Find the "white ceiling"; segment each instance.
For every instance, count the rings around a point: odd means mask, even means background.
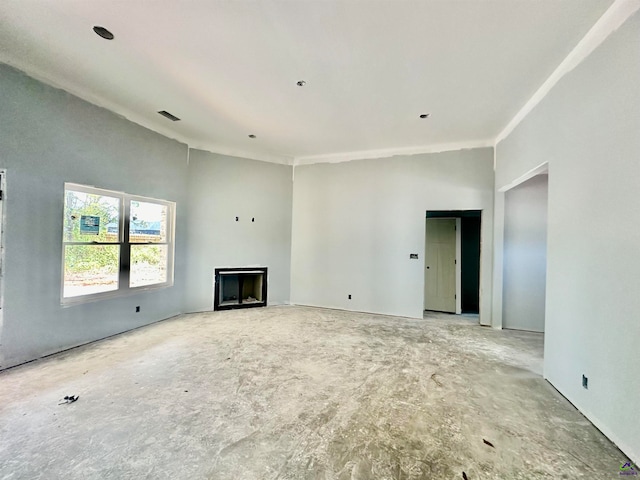
[[[427,150],[434,145],[489,145],[613,2],[613,0],[394,0],[383,1],[347,0],[171,0],[1,0],[0,5],[0,60],[159,132],[197,147],[228,154],[286,163],[347,152]],[[91,30],[94,25],[104,26],[116,35],[113,41],[102,40]],[[156,114],[164,109],[183,119],[173,123]],[[421,113],[431,113],[430,119],[419,119]],[[298,79],[308,82],[303,88],[296,85]]]

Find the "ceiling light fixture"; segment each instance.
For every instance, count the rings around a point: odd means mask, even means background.
[[[105,28],[101,26],[94,26],[93,29],[94,32],[101,37],[107,40],[113,40],[115,35]]]
[[[253,134],[249,134],[248,137],[252,139],[255,139],[256,137],[257,136]]]
[[[301,87],[306,85],[306,81],[302,80],[301,80],[297,82],[297,85]]]
[[[157,113],[165,117],[166,118],[175,122],[176,121],[180,121],[180,118],[179,118],[172,114],[168,112],[163,110],[164,111],[158,111]]]
[[[431,114],[429,113],[425,114],[421,114],[420,117],[421,119],[425,119],[430,117]]]

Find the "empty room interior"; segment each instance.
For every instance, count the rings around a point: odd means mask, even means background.
[[[322,0],[210,1],[6,0],[0,3],[0,479],[270,479],[356,480],[617,478],[640,475],[640,260],[637,218],[640,166],[640,0]]]

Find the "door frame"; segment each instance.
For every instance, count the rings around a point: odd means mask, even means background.
[[[492,212],[482,208],[467,205],[463,208],[424,208],[422,220],[423,224],[423,255],[426,254],[426,217],[453,218],[459,218],[462,224],[462,218],[469,216],[478,217],[480,221],[478,270],[478,323],[483,326],[492,326],[492,312],[493,298],[491,288],[493,284],[492,276],[494,264],[492,248],[487,248],[487,244],[491,245],[493,241],[494,225],[489,220],[493,217]],[[423,311],[424,313],[426,279],[425,260],[421,261],[422,269],[422,279]],[[462,284],[462,260],[456,264],[459,268],[456,273]],[[460,300],[460,308],[462,301],[462,293],[460,289],[456,294]],[[462,240],[462,228],[456,228],[459,233]],[[461,249],[457,256],[461,260]]]
[[[506,192],[514,188],[537,175],[544,173],[549,174],[549,162],[545,161],[535,167],[505,186],[496,189],[494,199],[494,233],[492,299],[492,327],[498,329],[503,329],[503,289],[504,267],[504,254],[505,200]]]
[[[462,217],[455,217],[456,223],[456,248],[455,259],[456,291],[456,302],[455,313],[459,316],[462,312],[462,269],[461,271],[462,264],[461,257],[462,259],[461,230]]]

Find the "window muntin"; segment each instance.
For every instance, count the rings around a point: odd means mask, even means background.
[[[139,289],[169,286],[173,284],[173,230],[175,203],[80,185],[67,183],[65,187],[65,196],[63,230],[63,254],[62,303],[73,303],[118,295]]]

